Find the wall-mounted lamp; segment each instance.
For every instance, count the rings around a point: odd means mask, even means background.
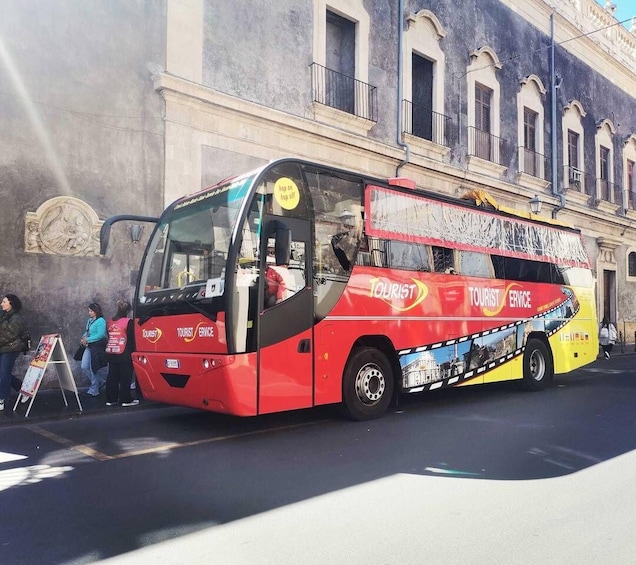
[[[344,226],[348,228],[351,228],[355,226],[355,215],[351,212],[347,210],[344,210],[339,216],[340,219]]]
[[[539,198],[535,193],[535,196],[529,200],[530,209],[533,214],[539,214],[541,211],[542,206],[542,202]]]
[[[129,225],[129,229],[131,240],[134,244],[138,244],[141,239],[144,229],[144,225],[134,224]]]

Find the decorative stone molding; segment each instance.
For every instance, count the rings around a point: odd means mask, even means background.
[[[587,115],[583,108],[582,104],[577,100],[575,99],[569,102],[564,106],[563,111],[565,113],[569,112],[572,109],[576,108],[581,118],[586,116]]]
[[[503,66],[494,50],[488,46],[484,46],[478,49],[471,51],[469,55],[472,63],[483,55],[487,56],[491,61],[493,66],[497,69],[501,69]]]
[[[525,187],[533,189],[542,191],[546,189],[550,185],[550,181],[545,179],[528,174],[524,172],[518,172],[517,175],[517,182],[521,185]]]
[[[447,156],[450,152],[450,148],[442,145],[439,145],[431,141],[407,133],[403,133],[403,139],[409,146],[412,152],[425,156],[431,159],[441,160]]]
[[[429,10],[423,9],[416,13],[410,13],[406,18],[407,26],[407,30],[412,24],[416,24],[419,19],[428,19],[436,33],[436,39],[438,40],[446,36],[446,32],[435,14]]]
[[[506,170],[507,167],[488,160],[482,159],[474,155],[469,155],[467,161],[467,168],[469,171],[493,177],[500,178]]]
[[[52,198],[45,202],[34,212],[27,212],[25,219],[25,233],[24,237],[25,251],[29,253],[38,253],[67,256],[99,256],[99,235],[102,224],[94,210],[80,199],[65,196]]]
[[[617,238],[607,237],[598,237],[597,242],[599,249],[599,260],[606,264],[616,264],[615,249],[620,246],[623,242]]]
[[[544,87],[543,83],[539,77],[535,73],[527,76],[520,79],[520,84],[525,85],[533,83],[535,84],[538,91],[541,95],[545,95],[547,93],[547,89]]]
[[[624,146],[629,146],[631,142],[635,148],[636,146],[636,134],[630,134],[626,136],[625,137],[623,141]]]
[[[313,102],[312,107],[314,115],[314,119],[321,121],[326,124],[341,129],[345,129],[353,132],[359,135],[367,135],[370,129],[375,126],[376,122],[317,102]]]
[[[596,126],[597,130],[601,129],[605,126],[607,126],[607,128],[611,133],[612,134],[616,134],[616,128],[612,122],[612,121],[606,118],[607,119],[602,119],[598,121],[597,120]]]

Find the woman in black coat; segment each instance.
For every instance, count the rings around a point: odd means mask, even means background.
[[[28,333],[26,325],[20,313],[22,306],[20,299],[15,294],[6,294],[0,303],[2,310],[0,317],[0,410],[4,410],[5,401],[9,396],[12,383],[17,387],[19,382],[12,374],[15,361],[18,355],[27,348],[26,342]]]

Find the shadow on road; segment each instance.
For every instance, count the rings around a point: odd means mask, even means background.
[[[4,508],[12,508],[13,519],[3,533],[7,540],[21,540],[26,522],[41,533],[24,546],[24,562],[45,554],[49,563],[71,561],[80,563],[128,552],[140,547],[219,524],[223,524],[400,474],[481,480],[525,481],[566,476],[626,453],[636,448],[636,376],[632,356],[597,362],[566,377],[557,377],[551,387],[541,393],[523,393],[513,384],[470,387],[402,398],[383,419],[367,422],[344,421],[334,406],[245,419],[179,408],[164,408],[70,421],[58,421],[16,428],[4,450],[19,450],[29,434],[40,434],[43,442],[37,465],[69,469],[55,478],[5,489],[1,497]],[[61,521],[51,520],[35,508],[74,508]],[[63,538],[67,532],[74,532],[74,543],[63,548],[52,540]],[[5,463],[0,469],[15,467],[15,463]]]

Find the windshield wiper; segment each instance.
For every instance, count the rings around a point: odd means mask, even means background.
[[[144,305],[143,309],[145,313],[138,318],[138,324],[141,326],[145,324],[149,320],[159,312],[163,313],[167,313],[168,304],[162,303],[163,304],[148,305]]]
[[[138,306],[138,310],[142,312],[139,316],[139,325],[141,326],[154,316],[161,315],[180,314],[183,308],[182,304],[185,303],[192,309],[202,314],[213,322],[217,322],[217,313],[211,313],[197,304],[195,300],[185,296],[181,296],[171,300],[154,304],[143,304]]]
[[[186,298],[182,298],[178,300],[186,303],[212,321],[215,322],[217,321],[217,317],[216,313],[212,314],[207,311],[196,304],[193,300]]]

